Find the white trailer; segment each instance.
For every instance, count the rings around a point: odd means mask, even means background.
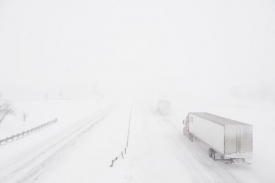
[[[226,160],[226,162],[235,163],[251,163],[253,146],[253,126],[248,124],[225,118],[211,114],[207,113],[198,113],[192,112],[187,115],[186,122],[184,129],[184,134],[188,136],[191,141],[195,138],[206,143],[210,147],[208,152],[210,157],[214,159],[214,160],[218,158],[222,160]]]

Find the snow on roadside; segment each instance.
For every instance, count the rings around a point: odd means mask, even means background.
[[[85,136],[81,141],[81,143],[77,143],[75,149],[69,153],[68,153],[66,158],[60,161],[54,162],[52,167],[39,180],[39,182],[50,182],[55,183],[64,182],[68,183],[81,182],[83,183],[88,182],[118,182],[117,179],[111,176],[111,160],[121,153],[124,148],[126,144],[129,119],[131,104],[130,102],[126,102],[125,104],[121,105],[95,126]],[[115,164],[117,165],[123,160],[119,159]]]
[[[35,101],[22,101],[14,102],[14,107],[16,112],[15,116],[7,116],[3,122],[0,127],[0,139],[4,139],[4,138],[21,132],[48,122],[57,118],[59,123],[64,123],[64,125],[69,124],[78,120],[84,116],[88,115],[94,109],[101,105],[93,101],[77,100],[76,101],[70,100],[54,100],[50,101],[39,100]],[[27,115],[26,121],[23,121],[22,114],[25,112]]]
[[[13,142],[1,145],[0,162],[1,166],[0,169],[20,159],[51,141],[55,140],[56,138],[67,130],[72,128],[76,125],[80,125],[78,123],[85,122],[86,118],[92,114],[105,106],[114,101],[108,101],[98,104],[91,101],[79,100],[77,101],[50,101],[46,102],[42,101],[33,101],[21,103],[17,103],[18,110],[19,109],[29,110],[33,112],[29,114],[30,118],[26,122],[20,121],[20,117],[18,120],[11,121],[12,118],[9,118],[10,121],[5,121],[1,127],[1,134],[3,131],[3,138],[10,135],[21,132],[22,130],[26,130],[35,126],[37,126],[54,117],[58,118],[58,122],[52,125]],[[9,131],[5,133],[5,131]]]

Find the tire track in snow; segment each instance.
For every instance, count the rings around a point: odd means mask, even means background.
[[[63,153],[71,147],[74,146],[77,141],[85,134],[91,130],[94,126],[100,122],[118,106],[118,104],[113,104],[108,106],[93,114],[93,118],[88,120],[88,122],[81,126],[76,130],[74,130],[68,134],[64,137],[55,142],[44,150],[33,157],[28,160],[29,161],[16,163],[5,170],[5,175],[0,178],[0,182],[6,182],[4,183],[12,182],[16,182],[20,183],[25,182],[35,182],[44,172],[51,162],[52,162],[56,159]]]

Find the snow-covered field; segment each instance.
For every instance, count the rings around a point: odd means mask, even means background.
[[[171,100],[172,110],[170,116],[163,116],[156,112],[156,100],[145,101],[140,99],[133,102],[131,100],[118,103],[108,102],[98,104],[87,101],[54,101],[48,103],[36,102],[24,103],[25,109],[36,109],[37,113],[42,106],[47,107],[47,112],[50,117],[57,115],[59,122],[47,128],[14,142],[1,146],[1,157],[0,182],[105,182],[195,182],[234,182],[243,183],[274,182],[275,178],[273,174],[275,160],[272,156],[275,152],[274,146],[271,142],[275,139],[272,133],[274,115],[272,113],[272,105],[253,106],[249,104],[245,105],[237,105],[233,103],[227,105],[191,98],[176,100]],[[253,124],[254,128],[254,156],[252,165],[229,165],[210,159],[207,154],[207,150],[203,144],[198,142],[192,143],[182,133],[183,126],[182,121],[189,111],[203,111],[208,112]],[[128,129],[132,103],[133,105],[131,120],[129,145],[123,160],[122,156],[110,167],[112,160],[124,150],[127,140]],[[36,125],[41,121],[29,119],[29,122]]]
[[[58,117],[58,122],[62,123],[69,124],[78,120],[92,111],[98,106],[96,102],[92,101],[87,101],[81,100],[77,101],[63,100],[51,100],[47,101],[41,100],[34,101],[16,101],[12,103],[15,109],[15,116],[7,116],[1,125],[0,130],[0,138],[2,139],[8,136],[14,135],[20,132],[34,127],[52,120]],[[23,113],[27,113],[27,117],[25,121],[23,121]]]

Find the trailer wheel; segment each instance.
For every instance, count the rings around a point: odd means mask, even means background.
[[[208,151],[209,158],[210,157],[212,157],[212,151],[211,147]]]
[[[215,153],[216,152],[212,151],[212,157],[211,158],[215,161],[216,160],[215,157]]]
[[[215,152],[211,147],[208,152],[210,158],[211,157],[214,161],[215,159]]]

